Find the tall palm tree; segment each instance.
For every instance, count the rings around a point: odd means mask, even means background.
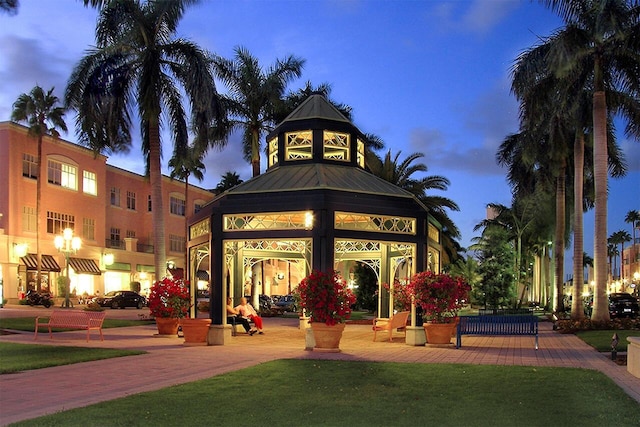
[[[637,71],[640,66],[640,5],[636,0],[540,0],[563,19],[566,25],[547,40],[551,47],[547,57],[555,74],[562,77],[573,74],[584,75],[592,82],[591,89],[593,93],[594,161],[595,196],[595,220],[594,249],[596,286],[592,319],[601,321],[609,319],[606,286],[607,190],[607,175],[608,157],[607,130],[608,118],[607,93],[614,89],[632,96],[630,102],[637,102],[637,94],[640,89],[640,81],[637,77]],[[629,110],[630,105],[625,103],[618,107],[617,113],[629,119],[625,130],[628,135],[640,136],[640,119]],[[589,74],[582,72],[588,70]]]
[[[236,172],[227,171],[224,175],[221,176],[221,180],[218,184],[215,189],[219,194],[238,185],[244,181],[240,177]]]
[[[97,151],[116,151],[129,149],[131,142],[131,129],[134,114],[140,121],[143,152],[146,156],[152,193],[152,210],[155,272],[160,278],[166,269],[166,246],[164,224],[161,165],[161,131],[165,126],[169,130],[174,144],[187,144],[190,129],[187,123],[187,112],[183,104],[183,92],[188,100],[195,147],[207,148],[214,138],[211,132],[215,123],[224,121],[224,113],[217,94],[209,54],[190,41],[176,37],[177,27],[187,8],[198,0],[166,0],[150,1],[128,0],[84,0],[86,4],[100,7],[96,33],[96,44],[76,66],[70,78],[65,97],[67,105],[78,111],[76,125],[80,141]]]
[[[235,50],[235,57],[232,61],[215,55],[213,59],[213,64],[216,74],[229,90],[229,95],[224,97],[227,108],[230,114],[230,131],[236,129],[242,129],[243,135],[242,139],[244,156],[252,164],[252,173],[254,177],[260,175],[260,163],[262,143],[262,136],[273,128],[275,108],[280,101],[288,84],[291,80],[300,76],[305,60],[292,56],[279,60],[265,71],[260,65],[257,59],[245,48],[238,46]]]
[[[608,279],[608,284],[611,284],[616,277],[614,273],[615,266],[617,262],[617,256],[619,255],[619,251],[617,248],[616,243],[613,243],[610,237],[607,241],[607,254],[609,266],[608,267],[609,276]]]
[[[38,173],[36,185],[36,247],[37,267],[36,290],[41,291],[41,260],[42,256],[40,246],[42,180],[46,175],[42,160],[42,144],[44,135],[49,135],[57,138],[59,134],[58,129],[66,132],[67,128],[64,118],[65,108],[58,106],[59,98],[53,94],[53,86],[47,93],[37,84],[28,94],[22,93],[13,105],[11,120],[17,122],[27,122],[29,128],[28,132],[30,136],[37,138],[37,152],[36,165]]]

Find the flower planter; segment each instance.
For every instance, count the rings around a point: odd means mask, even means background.
[[[423,325],[425,330],[427,342],[429,344],[450,344],[451,339],[454,333],[456,325],[454,322],[450,323],[434,323],[428,322]]]
[[[313,332],[313,336],[315,341],[314,351],[325,352],[340,352],[339,346],[343,331],[346,325],[344,323],[340,323],[333,325],[327,325],[324,323],[319,323],[311,323],[311,328]]]
[[[207,340],[211,319],[207,319],[199,318],[201,319],[184,318],[179,321],[184,335],[184,345],[207,345]]]
[[[157,317],[155,318],[158,331],[158,335],[165,336],[177,336],[178,329],[179,323],[179,318],[163,317]]]

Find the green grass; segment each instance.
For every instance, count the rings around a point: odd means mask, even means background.
[[[0,374],[4,374],[55,366],[66,365],[81,362],[141,354],[146,353],[142,351],[122,350],[114,349],[56,346],[0,342]]]
[[[228,426],[449,426],[599,426],[637,426],[640,420],[640,406],[601,372],[572,368],[540,368],[516,366],[502,366],[388,363],[305,360],[279,360],[204,380],[131,396],[82,408],[67,411],[16,424],[20,426]]]
[[[5,329],[34,332],[35,326],[35,317],[24,317],[20,318],[4,318],[0,319],[0,329]],[[124,319],[104,319],[103,328],[110,328],[134,326],[138,326],[148,324],[153,321],[130,320]],[[39,332],[48,332],[47,327],[39,327]],[[59,331],[64,330],[59,328],[53,328],[52,331]]]
[[[640,336],[640,330],[587,330],[577,332],[576,335],[584,341],[601,352],[606,352],[611,351],[611,343],[614,332],[618,335],[619,341],[617,348],[618,351],[626,351],[628,343],[627,338],[629,336]]]

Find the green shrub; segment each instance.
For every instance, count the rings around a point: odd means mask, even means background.
[[[623,330],[640,329],[640,319],[620,318],[622,319],[612,319],[608,321],[593,321],[587,317],[583,319],[579,320],[564,319],[556,321],[556,327],[559,332],[566,333],[574,333],[578,331],[589,330]]]

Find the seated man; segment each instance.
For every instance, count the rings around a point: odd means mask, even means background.
[[[240,313],[241,316],[254,322],[259,334],[263,334],[263,325],[262,318],[258,316],[258,315],[254,308],[248,303],[246,298],[242,297],[240,300],[240,304],[234,308]]]
[[[257,330],[252,330],[248,319],[240,315],[239,311],[235,309],[232,305],[232,298],[227,298],[227,304],[226,308],[227,314],[227,322],[230,324],[234,324],[241,323],[245,330],[250,336],[254,334]]]

